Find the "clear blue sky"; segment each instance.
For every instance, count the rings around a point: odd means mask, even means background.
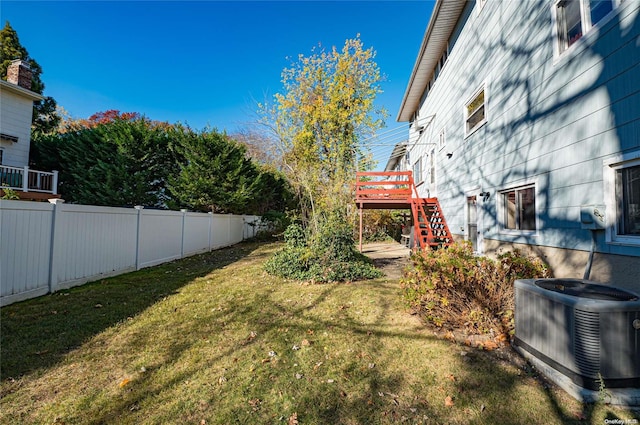
[[[346,39],[360,35],[365,47],[373,47],[377,52],[376,62],[387,79],[382,85],[384,92],[378,98],[378,106],[384,106],[390,114],[386,124],[391,128],[399,127],[395,119],[435,1],[326,1],[257,1],[196,1],[192,2],[114,1],[102,2],[54,1],[38,2],[1,0],[0,7],[2,26],[8,20],[31,55],[43,68],[42,79],[46,86],[44,94],[52,97],[76,118],[85,118],[96,112],[112,109],[128,112],[139,112],[154,120],[188,123],[192,128],[201,129],[208,125],[231,133],[244,128],[253,120],[257,101],[261,101],[281,90],[281,72],[298,54],[309,55],[315,45],[342,47]]]

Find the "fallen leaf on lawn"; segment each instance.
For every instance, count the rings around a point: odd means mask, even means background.
[[[278,354],[274,351],[269,351],[268,355],[271,357],[274,357]]]
[[[200,423],[202,425],[206,425],[206,420],[204,419],[202,419]]]
[[[448,377],[449,380],[451,381],[455,381],[456,379],[454,375],[452,374],[451,373]]]
[[[445,405],[446,407],[450,407],[454,406],[454,404],[453,399],[449,396],[448,395],[445,399]]]
[[[314,369],[315,370],[317,370],[323,363],[324,362],[319,362],[315,364]]]
[[[304,338],[301,342],[301,345],[304,346],[310,346],[311,344],[309,340],[305,339]]]
[[[297,413],[295,412],[289,417],[288,424],[289,425],[299,425],[299,423],[297,417]]]
[[[252,410],[256,411],[259,410],[260,404],[261,404],[261,400],[256,398],[257,399],[250,399],[248,403],[252,406]]]
[[[375,363],[369,363],[368,368],[371,369],[375,368]]]
[[[271,359],[267,358],[264,359],[263,358],[261,362],[264,364],[265,363],[269,363]]]
[[[296,379],[300,379],[304,376],[302,374],[298,373],[295,374]]]
[[[225,376],[221,376],[218,381],[219,384],[223,384],[223,383],[227,382],[227,378]]]
[[[489,341],[488,341],[484,343],[484,349],[490,351],[498,348],[498,346],[495,342]]]
[[[327,383],[334,383],[335,382],[334,379],[327,379]]]
[[[128,384],[130,383],[130,379],[126,378],[124,379],[119,383],[119,387],[122,388]]]
[[[307,334],[312,335],[314,334],[314,331],[310,329],[308,329],[307,332]]]
[[[300,346],[294,344],[292,347],[292,351],[293,350],[295,351],[300,350]]]
[[[93,307],[97,308],[101,308],[104,306],[101,304],[97,304]]]
[[[248,336],[247,340],[250,341],[256,338],[257,337],[257,333],[255,331],[251,331],[249,337]]]

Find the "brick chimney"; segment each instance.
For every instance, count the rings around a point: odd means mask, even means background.
[[[11,62],[7,69],[7,82],[12,83],[29,90],[31,89],[32,77],[32,72],[27,63],[22,61],[21,59],[16,59]]]

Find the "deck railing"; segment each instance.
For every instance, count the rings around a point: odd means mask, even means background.
[[[36,192],[57,194],[58,171],[48,172],[32,170],[27,166],[23,167],[16,167],[0,165],[0,188],[4,186],[24,192]]]
[[[413,180],[411,171],[395,172],[391,171],[383,172],[358,172],[356,175],[356,184],[355,191],[357,200],[388,199],[394,199],[405,200],[412,197]]]

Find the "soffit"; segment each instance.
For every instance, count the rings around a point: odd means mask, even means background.
[[[419,107],[420,100],[446,45],[465,6],[465,0],[437,0],[424,36],[417,59],[401,104],[400,110],[397,117],[398,122],[409,122],[413,114]]]

